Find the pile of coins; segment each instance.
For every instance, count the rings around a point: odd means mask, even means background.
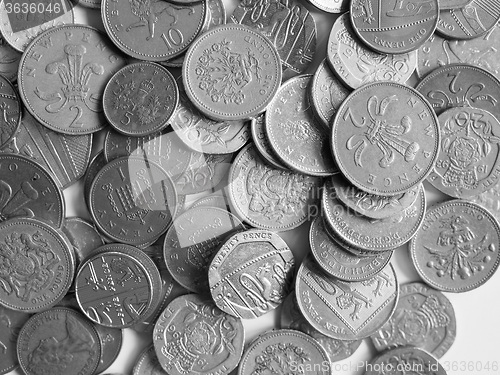
[[[46,0],[33,7],[21,0],[0,1],[0,326],[0,375],[18,368],[27,375],[105,373],[120,353],[124,329],[131,328],[147,337],[150,344],[136,360],[132,374],[240,374],[333,374],[333,363],[350,357],[367,338],[379,354],[365,366],[365,374],[413,373],[446,374],[439,360],[454,343],[457,324],[453,307],[443,292],[469,292],[491,279],[500,262],[500,233],[497,184],[500,174],[500,69],[496,47],[500,6],[495,0],[306,0],[241,1],[228,18],[222,0],[81,0],[74,5],[66,0]],[[244,321],[263,316],[281,307],[280,327],[245,342]],[[412,264],[422,281],[400,285],[390,257],[401,246],[407,246]],[[313,9],[336,16],[324,51],[320,49]],[[62,190],[74,185],[81,189],[83,217],[67,217],[65,197]],[[301,259],[285,232],[301,227],[309,233],[307,254]],[[99,9],[103,31],[74,21],[81,7]],[[435,188],[450,198],[427,208],[427,189]],[[417,75],[417,85],[407,84]]]

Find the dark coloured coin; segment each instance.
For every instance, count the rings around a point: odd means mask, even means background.
[[[18,366],[18,361],[16,349],[16,345],[19,332],[30,316],[28,313],[18,312],[4,307],[0,305],[0,374],[4,375],[17,368]]]
[[[77,268],[80,263],[96,249],[105,243],[93,224],[79,217],[70,217],[65,219],[62,230],[71,244],[73,248],[76,258],[76,262]]]
[[[252,118],[264,111],[278,90],[282,78],[280,60],[276,49],[265,36],[245,26],[236,24],[228,24],[219,26],[205,33],[192,44],[187,53],[183,67],[183,82],[186,93],[195,106],[208,117],[218,120],[238,120]]]
[[[443,10],[440,12],[439,19],[436,31],[443,35],[449,39],[472,39],[480,36],[488,32],[496,25],[500,18],[500,4],[495,0],[473,0],[464,6],[453,9]]]
[[[424,189],[420,190],[418,196],[412,205],[401,212],[385,219],[371,219],[356,212],[345,206],[336,198],[329,180],[325,185],[323,192],[322,207],[325,217],[326,222],[340,241],[356,248],[371,251],[380,251],[393,250],[409,241],[415,235],[422,224],[426,210],[426,199]]]
[[[134,245],[141,245],[156,240],[170,225],[175,212],[176,204],[176,191],[173,183],[168,175],[158,165],[141,158],[133,157],[123,157],[108,163],[96,176],[91,186],[89,206],[92,217],[98,228],[107,236],[117,241]]]
[[[239,3],[230,18],[231,22],[245,25],[258,31],[271,40],[278,52],[281,61],[284,81],[305,71],[312,62],[316,48],[316,25],[314,19],[307,9],[300,2],[292,0],[282,2],[275,1],[264,4],[259,1],[244,1]]]
[[[443,356],[453,344],[456,334],[456,321],[453,306],[444,294],[421,283],[411,283],[400,286],[399,301],[393,316],[382,328],[370,337],[372,342],[378,351],[384,351],[391,348],[406,346],[414,346],[425,350],[439,358]]]
[[[384,219],[399,214],[413,204],[418,197],[420,189],[423,189],[423,185],[421,184],[404,193],[393,196],[381,196],[368,193],[351,184],[340,174],[336,174],[330,179],[335,190],[335,195],[343,204],[357,212],[367,217],[375,219]]]
[[[349,357],[355,352],[362,342],[362,340],[354,340],[354,341],[334,339],[324,335],[311,326],[303,316],[299,309],[294,291],[292,291],[283,302],[281,313],[281,328],[286,329],[288,328],[298,330],[314,338],[327,352],[330,362],[337,362]]]
[[[107,84],[103,94],[103,104],[104,112],[110,124],[120,133],[131,136],[146,136],[163,130],[168,124],[178,104],[179,96],[177,85],[175,80],[171,73],[160,65],[146,62],[141,62],[128,65],[117,72]]]
[[[309,87],[313,75],[302,75],[290,79],[282,85],[266,111],[266,133],[271,146],[281,161],[290,168],[300,173],[315,176],[328,176],[337,171],[328,142],[329,133],[321,123],[316,120],[309,96]]]
[[[406,371],[423,375],[446,375],[446,372],[442,366],[434,356],[423,350],[415,347],[398,348],[386,351],[385,353],[377,357],[365,366],[367,366],[365,373],[367,375],[380,375],[397,374],[401,372],[401,369],[406,372]]]
[[[153,335],[153,342],[157,356],[162,367],[169,375],[194,374],[192,375],[227,374],[238,366],[243,350],[245,333],[241,320],[227,314],[218,309],[211,300],[206,300],[194,293],[177,298],[169,304],[156,323]]]
[[[65,207],[63,194],[51,175],[43,168],[32,160],[22,156],[10,154],[0,154],[0,222],[17,217],[35,218],[44,220],[58,228],[62,225],[65,214]]]
[[[148,0],[126,1],[102,0],[101,9],[101,14],[105,29],[113,42],[126,54],[137,59],[152,61],[166,61],[184,52],[199,34],[203,28],[207,12],[207,4],[205,0],[194,3],[177,5],[167,1],[152,1]]]
[[[101,347],[99,338],[94,326],[79,313],[70,308],[57,307],[32,316],[20,331],[17,346],[18,357],[22,369],[26,375],[52,374],[69,375],[79,374],[84,375],[92,375],[97,368],[100,359]]]
[[[400,54],[385,54],[376,52],[371,50],[357,37],[352,28],[349,13],[343,13],[335,22],[331,30],[328,42],[327,55],[327,61],[334,72],[347,86],[356,89],[367,83],[379,81],[392,81],[400,83],[405,83],[414,71],[417,63],[417,59],[416,52],[411,52]]]
[[[500,244],[500,227],[497,220],[484,208],[474,203],[461,200],[451,200],[429,208],[420,230],[410,243],[410,254],[414,265],[418,273],[426,283],[439,290],[450,292],[465,292],[477,288],[483,284],[494,274],[500,262],[499,250]]]
[[[227,211],[212,207],[200,207],[190,209],[176,218],[166,234],[163,247],[165,263],[173,278],[186,289],[199,293],[208,291],[208,278],[207,274],[210,263],[218,248],[225,238],[234,231],[242,228],[242,223],[237,217]]]
[[[17,79],[17,74],[20,58],[21,60],[21,53],[10,46],[0,34],[0,75],[2,75],[8,79],[12,82]]]
[[[276,168],[287,169],[283,164],[278,158],[270,143],[266,133],[265,126],[265,113],[264,113],[251,120],[252,139],[259,153],[265,160],[267,162]]]
[[[78,0],[78,4],[84,7],[94,9],[100,9],[102,0]]]
[[[318,189],[322,182],[321,178],[301,174],[274,168],[266,164],[259,155],[253,144],[248,144],[236,157],[229,173],[228,195],[232,206],[240,217],[257,228],[281,231],[296,228],[308,220],[312,208],[317,208],[317,195]]]
[[[245,319],[251,319],[256,318],[274,309],[280,305],[288,293],[293,276],[294,268],[294,257],[286,242],[277,234],[269,231],[252,229],[237,233],[226,239],[215,255],[208,268],[208,276],[210,292],[215,303],[220,309],[231,315]]]
[[[439,117],[439,121],[441,129],[441,142],[439,155],[433,172],[429,175],[428,180],[432,185],[447,195],[457,198],[469,198],[485,191],[498,182],[500,171],[500,121],[490,113],[482,109],[469,107],[456,107],[443,112]]]
[[[352,0],[350,10],[350,15],[354,30],[364,43],[372,49],[381,53],[392,54],[399,54],[408,52],[418,49],[433,33],[437,26],[439,15],[439,9],[438,0],[424,0],[420,1],[406,0]]]
[[[297,273],[295,290],[300,310],[306,319],[313,327],[326,336],[343,340],[358,340],[370,336],[386,323],[393,313],[397,304],[399,287],[394,270],[390,264],[375,276],[367,280],[359,282],[347,282],[341,281],[324,273],[311,257],[306,257]]]
[[[246,349],[239,366],[238,375],[262,374],[274,371],[277,367],[283,374],[295,372],[306,375],[332,375],[332,369],[329,364],[329,358],[325,349],[313,338],[306,334],[296,330],[280,329],[282,330],[273,330],[263,333],[250,343]]]
[[[41,124],[57,132],[72,135],[90,134],[102,129],[107,125],[102,106],[102,95],[106,84],[115,72],[125,65],[124,59],[105,34],[91,27],[82,25],[54,27],[37,37],[28,47],[21,60],[18,77],[19,92],[26,108]]]
[[[332,239],[326,229],[324,221],[322,217],[318,216],[314,220],[311,225],[309,233],[309,241],[311,248],[311,254],[324,271],[337,279],[345,281],[362,281],[373,277],[385,267],[389,262],[393,252],[391,251],[384,251],[379,253],[374,256],[370,254],[364,256],[362,252],[358,255],[354,255]]]
[[[82,177],[86,171],[88,166],[92,147],[92,135],[80,135],[70,136],[53,131],[43,126],[29,113],[25,111],[18,132],[15,136],[0,152],[6,152],[14,154],[18,154],[34,160],[50,172],[58,184],[64,189],[74,183]]]
[[[337,165],[347,179],[353,184],[366,192],[378,195],[393,196],[407,191],[420,184],[431,172],[439,152],[440,136],[438,120],[428,101],[417,91],[407,86],[391,82],[381,82],[368,84],[356,90],[345,100],[336,114],[332,131],[332,149]]]
[[[483,109],[494,115],[497,119],[500,118],[500,106],[496,104],[500,101],[500,82],[494,75],[483,69],[467,64],[452,64],[435,69],[419,82],[416,88],[430,103],[437,115],[452,107],[468,106]]]
[[[101,150],[93,157],[89,163],[88,167],[83,180],[84,198],[88,208],[89,205],[90,197],[90,189],[93,181],[98,172],[108,163],[106,159],[103,151]]]
[[[96,374],[100,374],[110,367],[116,359],[120,351],[122,346],[123,336],[123,332],[121,329],[105,327],[97,324],[93,325],[96,330],[100,341],[101,346],[101,350],[100,361],[98,367],[95,371]]]
[[[133,368],[132,373],[134,375],[168,375],[163,369],[160,364],[154,348],[154,345],[150,345],[140,354]]]
[[[15,136],[19,129],[22,112],[20,99],[16,89],[7,78],[0,74],[0,149],[6,146]]]

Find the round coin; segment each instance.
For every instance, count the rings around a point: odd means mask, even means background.
[[[102,129],[107,125],[102,106],[102,94],[106,84],[115,72],[125,65],[125,60],[111,43],[105,34],[91,27],[82,25],[71,25],[51,28],[36,38],[28,47],[20,62],[18,77],[19,92],[26,108],[41,124],[57,132],[72,135],[90,134]]]
[[[494,75],[483,69],[467,64],[451,64],[435,69],[419,82],[416,88],[429,102],[438,116],[446,110],[450,108],[463,106],[479,108],[488,111],[498,119],[500,116],[500,108],[497,104],[500,100],[500,82]]]
[[[326,0],[306,0],[310,3],[319,9],[325,12],[330,13],[342,13],[349,9],[349,1],[347,0],[332,0],[334,1]]]
[[[394,314],[388,322],[374,334],[370,338],[375,347],[378,351],[405,346],[414,346],[425,350],[439,358],[443,356],[453,344],[456,334],[456,320],[453,306],[444,294],[421,283],[411,283],[400,286],[399,301]]]
[[[100,342],[101,346],[100,361],[98,367],[95,371],[95,374],[99,374],[103,372],[111,366],[116,359],[120,351],[122,346],[123,336],[123,332],[121,329],[105,327],[101,325],[94,324],[94,328],[96,329]]]
[[[208,292],[208,278],[207,274],[210,262],[222,241],[234,231],[243,228],[240,220],[228,211],[212,207],[199,207],[190,209],[178,216],[166,234],[163,247],[165,263],[173,278],[186,289],[199,293]]]
[[[359,39],[352,29],[349,13],[345,13],[337,18],[331,30],[328,41],[327,54],[327,61],[339,79],[348,86],[354,89],[358,88],[368,83],[379,81],[392,81],[400,83],[405,83],[413,73],[416,67],[417,61],[417,56],[415,51],[406,53],[396,54],[384,54],[373,51],[367,47]]]
[[[208,269],[208,277],[210,292],[215,303],[220,309],[231,315],[245,319],[251,319],[256,318],[274,309],[280,305],[286,296],[293,277],[294,267],[294,256],[286,243],[278,234],[265,230],[258,230],[252,229],[232,235],[226,239],[213,258]]]
[[[76,263],[76,267],[88,256],[96,249],[105,243],[93,224],[79,217],[70,217],[65,219],[62,230],[71,244],[75,253]]]
[[[34,161],[23,156],[10,154],[0,154],[0,222],[18,217],[35,218],[43,220],[51,224],[59,229],[62,225],[65,214],[65,202],[61,191],[51,174]]]
[[[0,74],[0,114],[1,112],[0,121],[0,149],[4,148],[15,136],[19,129],[20,125],[22,112],[20,99],[16,89],[7,78]]]
[[[431,172],[437,158],[440,144],[440,136],[438,120],[427,100],[417,91],[407,86],[391,82],[381,82],[368,84],[354,91],[343,103],[336,114],[332,131],[332,149],[337,165],[346,178],[357,187],[369,193],[384,196],[401,194],[420,184]]]
[[[308,89],[313,75],[302,75],[290,79],[282,85],[266,111],[266,133],[271,146],[276,154],[285,165],[298,172],[314,176],[328,176],[337,171],[328,142],[328,132],[315,118],[309,98]]]
[[[282,330],[273,330],[264,333],[257,337],[246,349],[239,367],[238,375],[248,375],[268,372],[265,370],[285,367],[285,371],[294,365],[301,369],[301,374],[308,375],[332,375],[332,369],[329,365],[324,366],[322,365],[318,371],[318,364],[329,364],[329,358],[325,349],[313,338],[306,334],[296,330],[280,329]]]
[[[123,134],[136,137],[149,135],[163,130],[168,124],[177,107],[179,94],[176,82],[171,73],[160,65],[146,62],[141,62],[128,65],[115,73],[106,86],[103,95],[103,107],[105,115],[111,126]]]
[[[370,336],[386,323],[393,313],[397,305],[399,288],[394,269],[390,264],[372,278],[359,282],[344,282],[328,275],[315,262],[309,255],[304,260],[297,273],[295,289],[297,300],[300,310],[308,322],[317,330],[326,336],[342,340],[358,340]]]
[[[450,292],[465,292],[477,288],[483,284],[494,274],[500,262],[499,250],[500,242],[500,227],[497,220],[484,208],[474,203],[461,200],[452,200],[437,205],[429,209],[420,230],[410,243],[410,253],[412,261],[418,273],[426,283],[439,290]]]
[[[408,346],[410,347],[398,348],[387,351],[370,362],[367,366],[367,371],[363,374],[370,375],[379,375],[394,374],[400,371],[396,369],[415,369],[415,372],[422,375],[446,375],[446,372],[442,366],[434,356],[423,350],[418,348]]]
[[[269,141],[265,128],[265,114],[261,114],[255,118],[251,120],[252,139],[259,153],[268,163],[277,168],[288,169],[283,164],[277,157]]]
[[[134,366],[132,371],[132,375],[142,375],[146,374],[151,375],[167,375],[163,369],[160,364],[155,352],[154,345],[150,345],[140,354]]]
[[[16,349],[16,344],[19,332],[29,318],[31,314],[15,311],[9,308],[6,308],[0,305],[0,346],[2,349],[0,352],[0,374],[5,375],[18,367],[18,361]]]
[[[0,75],[2,75],[12,82],[17,79],[17,73],[21,57],[21,53],[10,46],[0,34]]]
[[[429,175],[428,180],[432,185],[447,195],[457,198],[469,198],[485,191],[497,183],[500,172],[500,121],[490,113],[482,109],[469,107],[456,107],[443,112],[439,117],[441,132],[441,142],[439,155],[433,172]]]
[[[438,0],[426,0],[415,2],[404,0],[388,0],[375,2],[362,0],[352,0],[350,8],[350,16],[354,31],[370,49],[387,54],[398,54],[410,52],[419,48],[435,31],[439,17],[439,9]]]
[[[100,150],[90,161],[83,180],[84,198],[88,208],[89,207],[90,197],[90,190],[93,181],[98,172],[104,167],[107,163],[103,150]]]
[[[217,120],[232,120],[247,119],[255,116],[264,111],[276,93],[281,83],[281,66],[277,50],[265,36],[245,26],[236,24],[227,24],[215,28],[205,33],[192,44],[187,53],[183,67],[183,81],[186,92],[189,98],[198,109],[207,116]]]
[[[101,9],[101,15],[106,31],[115,45],[128,55],[136,59],[152,61],[166,61],[184,52],[200,33],[204,25],[207,12],[207,1],[203,0],[188,4],[177,4],[167,1],[124,1],[102,0]]]
[[[78,0],[78,4],[84,7],[94,9],[100,9],[102,0]]]
[[[440,10],[451,9],[456,9],[461,8],[469,4],[472,0],[438,0]]]
[[[156,323],[153,335],[153,342],[157,356],[162,367],[169,375],[180,375],[184,374],[205,375],[220,373],[228,373],[237,367],[243,351],[244,341],[244,329],[241,320],[227,314],[218,309],[211,300],[206,300],[194,293],[177,298],[169,304]]]
[[[228,195],[232,206],[241,218],[258,228],[280,231],[296,228],[308,220],[311,207],[317,207],[317,195],[318,189],[322,182],[321,178],[273,168],[265,163],[259,155],[253,144],[249,144],[237,155],[229,173]]]
[[[19,333],[17,348],[19,362],[23,371],[27,375],[51,374],[70,375],[78,374],[85,375],[92,375],[99,364],[101,350],[99,337],[93,325],[89,322],[79,313],[69,308],[58,307],[37,314],[30,318]]]
[[[322,269],[330,275],[340,280],[352,282],[353,281],[362,281],[372,278],[388,264],[392,256],[393,251],[384,251],[379,253],[374,256],[361,254],[357,255],[352,254],[331,238],[325,227],[324,219],[318,215],[312,222],[309,233],[309,241],[311,248],[311,254]]]
[[[142,245],[155,240],[166,231],[175,215],[176,201],[176,191],[173,182],[163,169],[156,164],[141,158],[133,157],[124,157],[113,160],[98,172],[91,186],[89,206],[92,217],[98,228],[108,237],[117,241],[133,245]]]

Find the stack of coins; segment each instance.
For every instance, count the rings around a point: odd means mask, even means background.
[[[334,362],[348,360],[366,340],[373,347],[363,369],[367,375],[394,373],[445,374],[450,367],[439,362],[455,341],[458,321],[447,294],[474,291],[494,276],[500,262],[500,215],[497,184],[500,174],[500,77],[497,52],[500,6],[493,0],[336,0],[228,1],[214,0],[97,0],[28,2],[3,0],[0,7],[0,326],[0,374],[96,374],[130,370],[135,374],[334,374]],[[128,368],[115,363],[130,330],[144,338]],[[419,281],[399,285],[408,276],[390,259],[408,248],[407,267],[417,273]],[[254,328],[264,317],[277,317],[269,327]],[[438,204],[428,205],[430,193],[441,196]]]

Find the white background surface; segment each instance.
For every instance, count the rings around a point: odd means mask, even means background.
[[[498,271],[485,285],[473,291],[460,294],[446,294],[454,306],[457,320],[457,336],[455,342],[449,351],[440,361],[450,374],[478,374],[483,375],[500,374],[500,369],[491,370],[492,366],[500,366],[500,275]],[[138,355],[151,341],[149,335],[139,334],[128,328],[124,332],[124,343],[119,356],[115,362],[105,373],[116,373],[131,374],[132,368]],[[312,74],[325,55],[327,42],[330,30],[337,16],[321,12],[302,0],[303,4],[310,10],[317,24],[318,39],[316,56],[308,72]],[[362,374],[364,363],[372,358],[376,353],[369,340],[365,340],[353,356],[345,360],[332,365],[334,374]],[[297,229],[280,233],[294,253],[298,264],[309,250],[308,238],[309,222]],[[395,267],[400,284],[417,281],[421,281],[410,261],[406,245],[395,251],[392,262]],[[260,318],[253,320],[244,320],[244,324],[247,343],[260,333],[273,328],[279,328],[280,308]],[[64,191],[67,205],[67,216],[79,216],[90,219],[84,202],[82,184],[78,183]],[[76,22],[91,25],[104,31],[100,17],[100,12],[77,6],[75,10]],[[425,185],[429,204],[444,200],[444,196],[426,183]],[[228,16],[237,5],[237,0],[224,0]],[[102,145],[102,134],[94,139],[94,154]],[[412,77],[410,83],[416,82],[416,78]],[[489,364],[490,370],[483,370]],[[21,373],[14,371],[11,375]]]

